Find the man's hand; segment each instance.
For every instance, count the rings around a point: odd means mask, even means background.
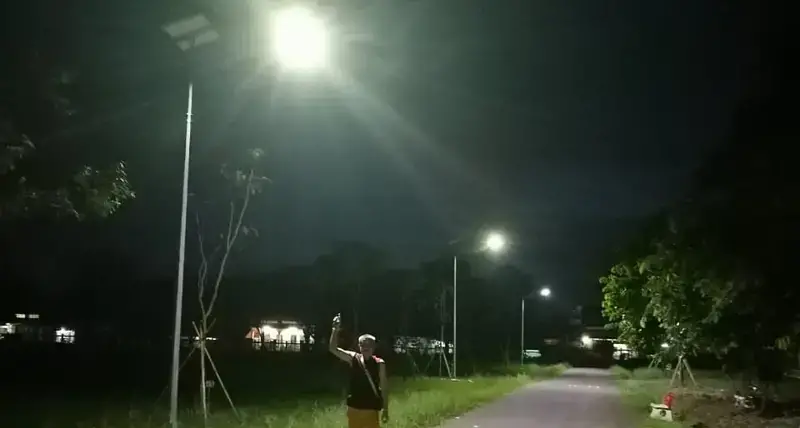
[[[329,350],[340,359],[343,361],[350,363],[355,354],[355,352],[342,349],[338,347],[338,341],[339,327],[341,323],[341,315],[337,314],[333,319],[332,324],[332,329],[330,338],[329,343]]]
[[[332,323],[332,328],[333,330],[337,330],[340,328],[341,322],[341,314],[338,314],[333,318]]]
[[[388,409],[383,409],[381,415],[381,420],[383,424],[388,423],[389,419],[389,413]]]

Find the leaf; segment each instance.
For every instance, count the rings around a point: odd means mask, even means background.
[[[261,159],[264,155],[264,150],[263,150],[259,148],[249,149],[248,153],[253,160],[257,161]]]

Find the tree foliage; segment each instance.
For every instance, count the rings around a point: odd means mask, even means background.
[[[0,220],[45,212],[82,219],[87,215],[105,217],[114,213],[126,201],[135,197],[127,176],[125,162],[111,161],[100,167],[72,161],[74,154],[69,145],[59,144],[53,136],[57,131],[70,124],[71,117],[80,115],[65,93],[75,81],[76,75],[45,64],[38,55],[25,55],[18,59],[19,68],[4,70],[0,76]]]
[[[265,184],[270,180],[260,174],[258,167],[265,153],[259,149],[249,150],[249,158],[242,168],[237,168],[225,163],[219,171],[222,178],[222,201],[216,200],[210,195],[196,211],[196,229],[200,259],[197,278],[198,294],[202,332],[208,333],[208,320],[212,316],[231,255],[237,242],[241,236],[258,236],[258,231],[245,222],[252,198],[262,192]],[[204,208],[209,217],[225,215],[224,230],[218,231],[203,230],[200,211]]]
[[[600,281],[604,292],[604,314],[625,340],[640,349],[652,352],[656,343],[666,341],[678,351],[687,353],[710,352],[720,355],[732,352],[754,354],[765,348],[796,349],[800,327],[800,292],[796,285],[794,259],[800,248],[800,197],[794,183],[800,182],[799,170],[790,162],[792,146],[798,135],[792,119],[784,109],[788,104],[782,87],[778,85],[756,95],[743,105],[727,144],[712,153],[698,171],[686,197],[659,216]]]
[[[249,156],[243,168],[237,168],[225,163],[220,170],[225,198],[222,204],[207,200],[204,205],[212,210],[222,205],[228,221],[222,222],[224,229],[216,234],[203,229],[201,223],[200,210],[196,211],[197,236],[200,259],[197,276],[197,298],[200,314],[199,323],[192,323],[197,336],[201,370],[201,403],[204,425],[208,423],[209,406],[206,362],[211,360],[207,348],[207,343],[211,330],[215,323],[214,312],[233,250],[241,236],[258,236],[257,230],[247,225],[245,221],[253,197],[261,193],[268,179],[258,173],[258,167],[264,155],[261,149],[253,149],[248,152]],[[231,399],[223,385],[223,389],[235,414],[236,410]]]

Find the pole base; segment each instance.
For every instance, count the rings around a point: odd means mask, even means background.
[[[673,421],[673,414],[672,409],[663,404],[659,404],[651,403],[650,406],[651,411],[649,417],[653,419],[671,422]]]

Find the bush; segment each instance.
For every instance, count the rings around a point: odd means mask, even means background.
[[[615,378],[622,379],[631,379],[633,376],[633,372],[621,366],[615,365],[610,368],[611,373]]]
[[[646,380],[662,379],[666,377],[664,371],[658,368],[641,368],[633,370],[633,379]]]
[[[540,379],[551,378],[559,376],[570,367],[568,365],[561,363],[562,364],[548,365],[544,366],[536,364],[527,364],[522,366],[520,371],[531,378]]]
[[[640,368],[632,370],[629,370],[620,366],[612,366],[610,370],[612,374],[615,378],[627,380],[631,379],[642,380],[664,379],[666,377],[664,371],[658,368]]]
[[[564,363],[552,365],[526,364],[522,365],[518,364],[506,364],[494,366],[483,371],[482,375],[495,376],[510,376],[525,375],[532,379],[546,379],[556,377],[562,374],[569,366]]]

